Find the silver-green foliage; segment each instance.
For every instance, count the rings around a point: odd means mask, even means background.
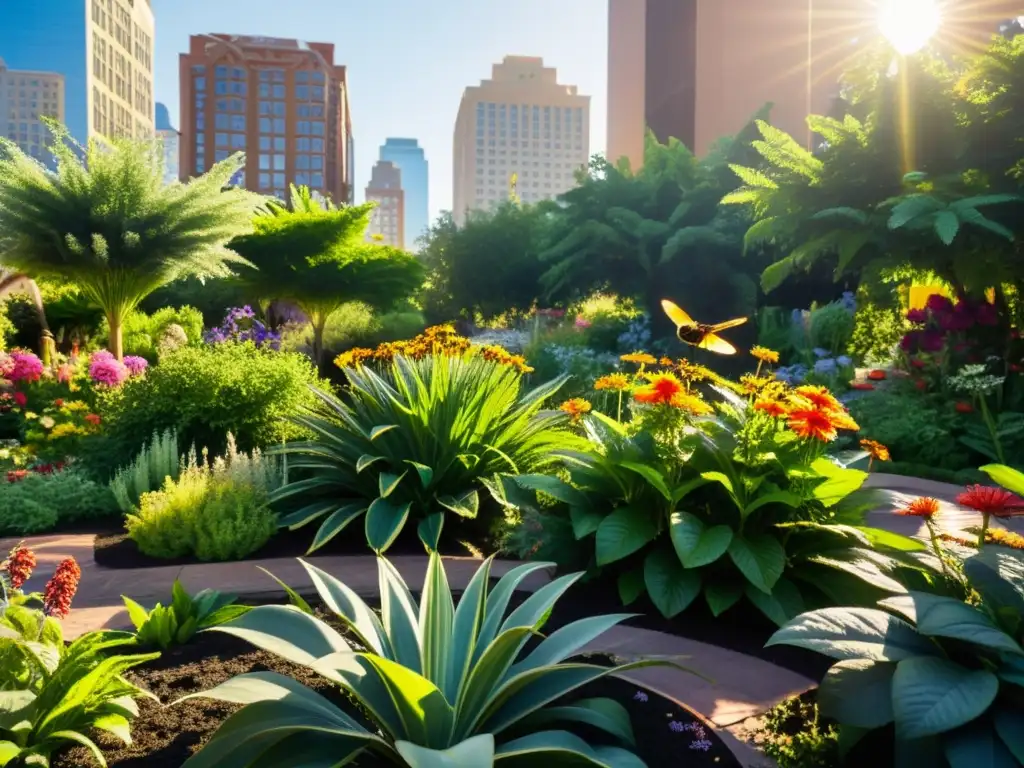
[[[305,477],[285,486],[272,497],[275,502],[298,499],[305,505],[282,518],[282,525],[293,530],[322,519],[309,551],[318,549],[364,514],[367,543],[377,553],[386,551],[410,519],[419,523],[419,535],[428,548],[436,548],[446,512],[468,519],[477,517],[486,481],[497,473],[539,472],[558,461],[552,451],[574,444],[565,413],[543,410],[544,404],[566,381],[565,376],[524,393],[522,375],[512,368],[478,357],[431,356],[418,361],[397,357],[386,372],[379,374],[368,367],[345,370],[350,382],[346,400],[318,391],[318,408],[293,418],[294,422],[314,434],[314,440],[290,443],[281,450],[291,457],[289,467],[307,472]]]
[[[76,744],[85,747],[99,766],[106,766],[102,751],[93,740],[93,731],[103,731],[130,745],[130,722],[138,713],[137,698],[154,696],[124,679],[123,674],[129,669],[156,658],[159,654],[125,654],[120,651],[133,644],[134,636],[127,632],[103,631],[86,633],[69,645],[65,645],[60,623],[40,611],[14,604],[4,606],[0,619],[0,766],[35,766],[47,768],[54,753]]]
[[[242,674],[213,689],[183,698],[208,698],[246,706],[227,719],[204,749],[187,761],[184,768],[230,765],[271,768],[281,765],[347,765],[363,752],[406,768],[475,768],[492,765],[565,765],[640,768],[645,764],[625,747],[593,746],[553,724],[582,722],[603,730],[627,746],[634,740],[627,712],[617,701],[593,699],[547,708],[548,704],[605,675],[666,662],[643,660],[613,669],[567,660],[598,636],[630,616],[623,614],[582,619],[549,634],[528,655],[521,652],[529,639],[538,635],[557,600],[582,574],[566,575],[542,587],[510,613],[509,599],[525,577],[551,564],[535,563],[517,566],[488,591],[491,559],[478,568],[456,608],[439,555],[431,557],[419,606],[395,568],[386,560],[378,557],[381,609],[379,618],[349,587],[313,565],[302,562],[326,607],[345,625],[354,643],[312,614],[307,604],[293,593],[293,606],[259,606],[240,618],[214,629],[246,640],[289,661],[309,667],[344,689],[371,719],[370,731],[328,700],[286,676],[270,672]]]
[[[135,511],[143,494],[161,488],[166,478],[177,479],[183,466],[178,448],[177,435],[174,430],[168,429],[162,433],[154,432],[151,441],[145,444],[131,465],[121,468],[115,475],[110,485],[120,508],[126,514]]]

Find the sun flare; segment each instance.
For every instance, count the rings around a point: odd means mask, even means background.
[[[899,53],[905,55],[913,54],[923,48],[939,30],[942,20],[942,16],[938,0],[881,0],[878,23],[882,33]]]

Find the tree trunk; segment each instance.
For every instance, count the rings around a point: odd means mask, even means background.
[[[327,318],[326,314],[316,313],[310,316],[313,329],[313,359],[319,373],[322,368],[322,363],[324,335]]]
[[[123,358],[123,348],[122,319],[120,313],[108,313],[107,318],[109,329],[108,349],[120,362]]]

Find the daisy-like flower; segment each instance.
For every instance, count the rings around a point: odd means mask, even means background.
[[[83,418],[86,422],[93,426],[99,426],[102,420],[98,414],[93,413],[89,413]]]
[[[785,418],[788,414],[788,410],[784,404],[776,399],[771,399],[761,398],[754,402],[754,410],[763,412],[774,418]]]
[[[750,350],[750,354],[761,362],[766,363],[775,364],[779,362],[780,357],[779,352],[772,350],[762,346],[755,346]]]
[[[918,497],[902,507],[897,509],[896,513],[903,516],[918,517],[930,519],[940,511],[940,503],[937,499],[929,497]]]
[[[617,391],[623,391],[629,388],[630,384],[629,377],[621,373],[613,373],[601,377],[597,379],[594,385],[594,389],[598,391],[604,390]]]
[[[37,559],[33,552],[23,544],[17,544],[10,552],[4,564],[11,589],[18,590],[26,583],[37,564]]]
[[[797,409],[789,411],[788,422],[789,429],[803,439],[813,439],[823,442],[833,442],[837,437],[837,429],[832,417],[828,412],[814,409]]]
[[[592,407],[590,403],[582,398],[574,398],[565,402],[560,406],[560,410],[568,414],[574,423],[579,421],[583,415],[591,411]]]
[[[817,409],[829,412],[837,412],[845,410],[843,406],[832,394],[826,387],[822,386],[805,385],[796,388],[794,391],[794,396],[806,401],[812,406]]]
[[[861,448],[869,454],[871,462],[875,460],[882,462],[886,462],[891,460],[890,453],[887,447],[876,441],[869,439],[861,439],[860,444]]]
[[[1024,536],[1013,532],[1001,529],[990,529],[987,533],[987,542],[1018,550],[1024,550]]]
[[[743,374],[740,379],[740,383],[744,391],[748,394],[756,394],[760,392],[769,384],[774,380],[770,378],[754,376],[747,374]]]
[[[653,365],[658,362],[657,358],[649,354],[641,352],[634,352],[636,353],[626,354],[619,357],[622,362],[633,363],[639,365]]]
[[[41,427],[48,430],[53,428],[57,422],[51,417],[47,415],[41,417],[39,421]]]
[[[685,394],[685,387],[676,376],[670,373],[647,374],[648,384],[634,391],[633,396],[636,401],[647,405],[672,404],[673,398]]]
[[[711,370],[704,366],[690,362],[684,358],[679,360],[676,367],[679,377],[684,381],[692,383],[714,379],[715,375]]]
[[[986,516],[990,515],[1000,518],[1007,518],[1019,516],[1024,516],[1024,500],[1012,493],[1001,488],[975,485],[969,487],[962,493],[957,496],[956,500],[959,505],[978,511]]]
[[[680,393],[671,398],[670,405],[675,408],[685,411],[695,416],[709,415],[714,413],[714,408],[696,395],[685,393]]]
[[[76,561],[73,557],[69,557],[59,563],[54,575],[46,585],[44,592],[44,610],[45,615],[61,619],[65,618],[70,612],[71,603],[76,593],[81,576],[81,570]]]
[[[649,701],[649,697],[647,693],[643,691],[637,691],[632,699],[641,703],[645,703]]]

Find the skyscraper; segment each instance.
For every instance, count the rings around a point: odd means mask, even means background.
[[[810,145],[812,137],[806,123],[806,115],[827,113],[839,91],[840,76],[864,44],[880,37],[878,0],[714,0],[609,0],[608,83],[608,159],[628,157],[635,169],[642,163],[645,126],[663,142],[674,136],[702,156],[721,137],[736,134],[765,103],[774,103],[770,121]],[[941,4],[944,21],[935,43],[950,49],[980,48],[996,31],[1000,21],[1020,14],[1020,0],[946,0]]]
[[[506,56],[501,63],[493,66],[491,79],[466,88],[459,108],[454,137],[454,217],[457,223],[464,223],[467,210],[488,208],[508,198],[512,174],[518,175],[517,192],[521,201],[530,203],[559,195],[575,185],[574,172],[589,161],[590,97],[578,94],[576,86],[558,84],[556,69],[545,67],[541,57]]]
[[[170,123],[169,111],[165,105],[157,102],[156,107],[155,127],[157,135],[163,143],[164,157],[164,175],[166,184],[180,179],[180,134]]]
[[[64,118],[64,77],[58,73],[46,72],[7,70],[4,59],[0,58],[0,134],[17,144],[27,154],[53,168],[54,159],[47,147],[49,135],[42,118],[50,117],[62,122]]]
[[[367,239],[379,239],[384,243],[397,248],[405,248],[404,226],[405,216],[405,194],[403,188],[402,172],[396,165],[388,161],[380,160],[373,167],[370,181],[365,191],[366,202],[377,202],[377,207],[373,210],[367,233]]]
[[[339,203],[351,203],[353,143],[346,68],[334,63],[334,44],[308,43],[292,39],[211,34],[191,36],[189,52],[180,56],[182,161],[182,176],[194,176],[236,152],[246,151],[246,167],[234,182],[260,193],[285,198],[290,184],[305,185]]]
[[[154,17],[149,0],[47,0],[43,2],[4,2],[0,17],[0,54],[10,69],[54,73],[64,78],[64,121],[74,139],[83,144],[93,135],[150,137],[154,131],[153,64]],[[20,134],[20,123],[28,122],[31,105],[27,87],[23,97],[19,80],[16,130]],[[0,126],[9,137],[12,120]],[[20,106],[23,99],[27,101],[25,110]]]
[[[409,250],[416,250],[416,240],[424,234],[429,227],[428,175],[429,171],[424,152],[415,138],[387,138],[381,147],[379,160],[392,162],[401,171],[401,182],[404,193],[404,234]]]

